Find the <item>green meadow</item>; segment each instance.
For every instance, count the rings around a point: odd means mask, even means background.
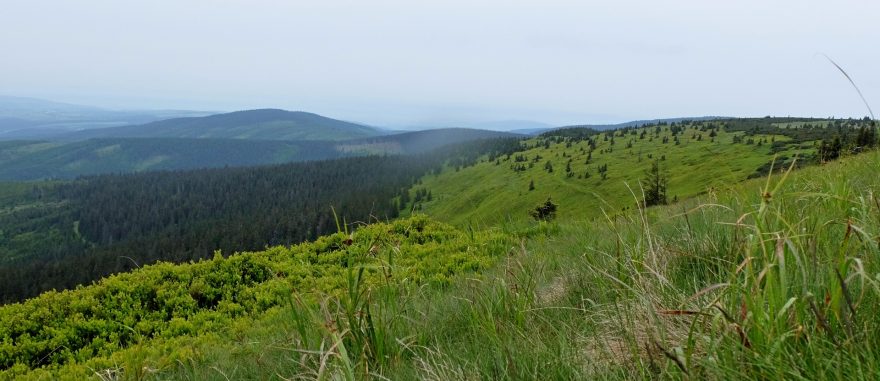
[[[756,143],[734,143],[734,136],[744,137],[744,132],[700,131],[701,126],[686,124],[683,131],[677,134],[677,144],[669,126],[656,126],[594,134],[595,148],[586,141],[574,142],[558,141],[551,135],[527,140],[522,143],[526,149],[519,154],[481,162],[475,166],[459,170],[452,168],[438,174],[425,177],[421,187],[431,191],[432,200],[417,203],[414,207],[416,211],[450,223],[489,226],[509,220],[529,219],[527,210],[549,197],[564,207],[559,211],[560,218],[597,218],[635,207],[636,200],[641,198],[640,180],[656,159],[669,179],[668,191],[670,199],[682,199],[705,193],[717,192],[750,177],[760,167],[774,161],[774,155],[787,158],[812,154],[815,150],[810,143],[807,149],[789,145],[783,151],[771,152],[772,142],[789,140],[787,136],[758,134],[748,137]],[[599,168],[603,166],[607,168],[604,177]]]

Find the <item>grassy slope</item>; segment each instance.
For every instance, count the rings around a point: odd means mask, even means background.
[[[344,339],[363,328],[342,318],[342,330],[326,328],[326,309],[296,305],[212,342],[190,343],[185,350],[197,359],[155,374],[159,378],[224,380],[229,379],[368,378],[449,380],[454,379],[623,379],[646,378],[679,379],[876,379],[880,374],[879,340],[876,333],[880,326],[880,270],[878,240],[880,236],[880,179],[873,175],[880,162],[880,153],[875,152],[826,166],[744,183],[719,194],[707,195],[671,206],[629,213],[597,223],[577,220],[555,224],[507,225],[504,231],[522,240],[494,272],[480,279],[460,279],[449,289],[397,289],[387,294],[374,289],[374,310],[386,313],[372,329],[384,340],[377,345]],[[370,348],[380,348],[388,357],[378,362],[362,352]],[[156,360],[142,360],[136,365],[154,364]],[[305,320],[307,331],[295,328]]]
[[[685,198],[732,184],[745,179],[759,167],[772,159],[769,144],[762,145],[732,144],[733,134],[720,131],[712,143],[707,132],[702,132],[703,138],[700,142],[691,138],[695,130],[689,129],[682,134],[680,145],[675,145],[671,139],[665,145],[660,142],[671,133],[666,129],[658,138],[640,140],[638,134],[616,137],[612,152],[600,153],[612,147],[609,142],[599,138],[590,164],[585,164],[589,147],[585,141],[567,148],[565,143],[552,144],[548,150],[534,138],[525,143],[532,147],[523,153],[530,160],[539,155],[544,158],[522,173],[509,169],[514,159],[501,158],[499,166],[492,162],[484,162],[473,167],[458,171],[450,170],[425,178],[422,187],[432,191],[433,200],[422,204],[421,212],[438,219],[456,224],[471,223],[493,225],[508,218],[519,219],[528,218],[527,211],[550,196],[560,205],[560,217],[565,218],[599,217],[603,211],[612,214],[634,205],[634,193],[640,196],[639,181],[652,163],[651,155],[656,159],[666,155],[660,166],[669,173],[669,197]],[[602,180],[597,170],[598,166],[608,164],[608,177]],[[569,157],[574,177],[566,177],[565,167]],[[555,170],[550,174],[543,168],[548,159]],[[534,181],[536,190],[529,192],[529,181]],[[590,178],[577,178],[586,172],[590,173]],[[753,138],[765,138],[769,141],[773,137],[760,135]],[[630,139],[634,142],[632,148],[625,148]]]

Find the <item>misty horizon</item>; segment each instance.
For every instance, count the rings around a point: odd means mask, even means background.
[[[275,109],[294,112],[305,112],[343,121],[388,130],[413,131],[422,129],[463,128],[473,128],[497,131],[537,130],[573,126],[610,126],[638,122],[648,122],[666,120],[688,120],[708,118],[745,118],[778,117],[797,117],[843,119],[860,119],[864,116],[837,116],[803,115],[715,115],[711,114],[699,115],[672,115],[646,119],[627,118],[618,120],[583,122],[576,121],[558,124],[547,123],[539,120],[523,119],[480,119],[453,121],[435,120],[427,120],[405,124],[379,124],[344,118],[331,115],[318,113],[311,110],[276,107],[266,107],[218,110],[200,110],[177,108],[115,108],[102,105],[86,104],[30,97],[23,97],[5,94],[0,94],[0,98],[29,100],[34,101],[44,101],[82,107],[90,107],[107,111],[122,112],[178,111],[199,113],[203,115],[221,114],[264,109]]]
[[[848,71],[870,102],[880,96],[876,54],[868,48],[880,37],[871,20],[880,5],[867,2],[746,2],[709,6],[692,0],[661,4],[642,0],[611,4],[555,1],[538,5],[499,2],[419,4],[386,1],[367,5],[343,1],[289,4],[275,1],[118,4],[95,0],[50,4],[40,0],[6,5],[0,21],[11,33],[0,34],[0,43],[9,59],[0,63],[2,94],[116,109],[172,109],[223,112],[263,108],[307,111],[339,119],[392,128],[469,125],[502,121],[529,121],[554,126],[577,124],[611,124],[636,120],[717,115],[740,117],[780,116],[863,117],[868,112],[845,78],[821,55],[826,53]]]

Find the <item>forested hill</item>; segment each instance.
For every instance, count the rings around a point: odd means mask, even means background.
[[[150,171],[232,167],[274,164],[380,154],[413,154],[424,153],[447,145],[482,139],[517,136],[509,133],[482,130],[460,129],[439,129],[403,133],[371,138],[340,141],[277,141],[271,140],[187,138],[99,138],[80,141],[16,141],[0,142],[0,180],[72,179],[79,176]]]
[[[153,138],[101,138],[70,142],[28,141],[0,142],[0,180],[70,179],[80,176],[162,170],[177,170],[222,167],[237,167],[336,158],[348,155],[336,150],[333,142],[313,141],[267,141],[227,139]]]
[[[10,184],[2,188],[6,197],[0,219],[0,301],[12,301],[35,295],[45,290],[67,288],[159,260],[176,262],[211,257],[216,249],[228,255],[236,251],[261,249],[268,245],[289,245],[337,231],[336,210],[339,222],[367,222],[395,218],[403,207],[397,200],[426,173],[440,171],[445,165],[461,167],[475,164],[481,157],[496,157],[520,149],[518,138],[479,140],[441,148],[429,153],[404,157],[382,155],[259,167],[229,168],[98,176],[65,183]]]
[[[369,126],[333,119],[311,113],[298,111],[294,112],[277,109],[257,109],[213,115],[202,117],[174,118],[141,125],[116,127],[74,132],[63,137],[67,139],[111,138],[134,137],[143,138],[147,137],[214,138],[265,140],[344,140],[382,135],[381,131]]]

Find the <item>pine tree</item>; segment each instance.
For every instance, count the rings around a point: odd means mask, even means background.
[[[856,146],[862,148],[869,148],[874,147],[877,143],[877,137],[875,128],[872,126],[864,126],[859,129],[856,140]]]
[[[840,157],[842,146],[841,140],[839,136],[835,136],[831,143],[823,140],[820,146],[818,151],[819,157],[822,162],[832,161]]]
[[[654,161],[650,169],[645,173],[646,179],[642,181],[642,185],[644,194],[644,203],[645,207],[657,205],[663,205],[667,204],[667,192],[668,180],[666,175],[662,172],[658,161]]]
[[[534,191],[535,189],[534,181],[532,180],[530,180],[529,186],[528,190],[530,191]]]

